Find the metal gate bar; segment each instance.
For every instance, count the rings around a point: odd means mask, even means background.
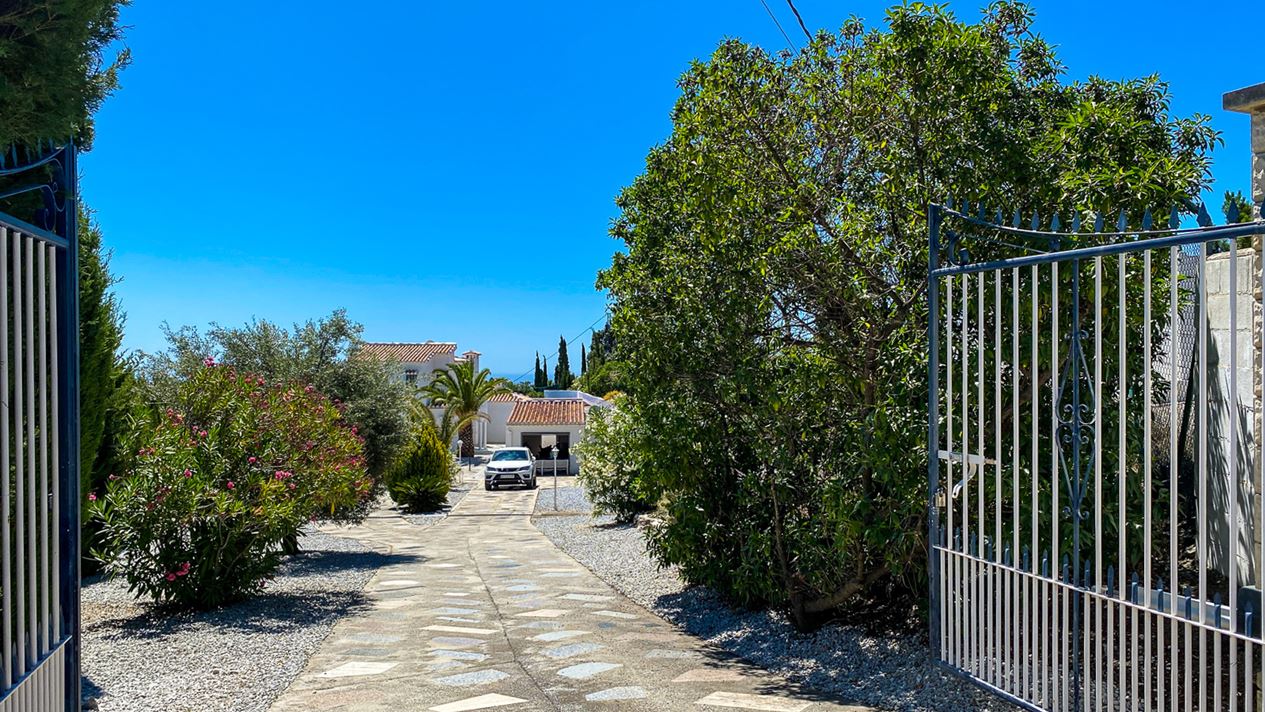
[[[1085,233],[1076,217],[1067,233],[1034,217],[1028,227],[945,205],[929,209],[929,503],[931,639],[941,665],[1026,708],[1045,710],[1264,710],[1260,698],[1265,669],[1260,620],[1265,551],[1265,507],[1261,503],[1265,451],[1260,422],[1265,355],[1254,287],[1265,289],[1265,272],[1256,253],[1239,254],[1239,240],[1265,233],[1262,222],[1214,226],[1201,210],[1198,229],[1181,229],[1174,210],[1166,227],[1155,228],[1149,211],[1135,230],[1121,216],[1114,231],[1104,231],[1102,217]],[[1182,448],[1193,409],[1193,448]],[[1252,335],[1241,337],[1241,312]],[[1198,343],[1185,350],[1186,333]],[[1239,386],[1250,384],[1245,404]]]
[[[0,154],[0,198],[34,213],[29,222],[0,211],[0,466],[4,470],[0,479],[0,712],[78,710],[80,705],[79,618],[78,281],[75,147],[41,143],[34,152],[25,152],[20,161],[16,150]]]

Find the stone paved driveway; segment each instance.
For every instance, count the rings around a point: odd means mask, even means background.
[[[500,710],[765,710],[771,712],[817,712],[864,709],[817,696],[730,657],[685,634],[623,597],[549,542],[529,521],[537,493],[524,491],[487,491],[474,489],[447,519],[430,528],[420,528],[382,511],[360,526],[338,530],[394,555],[368,585],[366,610],[339,623],[300,675],[272,706],[274,712],[329,710],[369,712]]]

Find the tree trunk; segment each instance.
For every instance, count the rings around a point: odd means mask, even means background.
[[[462,442],[460,457],[465,458],[472,458],[474,455],[474,443],[473,424],[467,424],[462,427],[459,433],[459,438]]]

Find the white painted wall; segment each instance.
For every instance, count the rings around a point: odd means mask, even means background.
[[[508,444],[508,420],[516,404],[515,402],[491,402],[486,405],[489,419],[486,425],[486,438],[488,443],[499,444]]]

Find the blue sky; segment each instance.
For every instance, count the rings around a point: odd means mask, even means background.
[[[256,316],[289,324],[345,307],[371,340],[449,340],[484,353],[484,364],[505,377],[530,371],[534,352],[552,353],[561,333],[570,338],[601,317],[606,303],[593,281],[618,246],[606,235],[618,191],[639,173],[647,150],[668,136],[676,79],[694,58],[705,57],[724,37],[740,37],[773,49],[787,44],[759,0],[562,3],[353,3],[234,0],[206,3],[136,0],[122,15],[135,63],[122,76],[123,87],[98,113],[96,145],[81,161],[83,194],[103,227],[127,320],[125,347],[150,350],[162,346],[159,324],[237,324]],[[1208,113],[1226,141],[1214,156],[1215,190],[1247,189],[1249,166],[1247,118],[1220,110],[1222,92],[1265,80],[1259,66],[1259,19],[1252,2],[1075,2],[1037,1],[1038,31],[1057,46],[1071,80],[1094,74],[1120,79],[1158,72],[1171,83],[1177,114]],[[889,3],[797,0],[808,26],[836,29],[850,13],[877,24]],[[793,42],[803,38],[784,0],[766,0]],[[962,18],[977,18],[977,2],[951,4]]]

